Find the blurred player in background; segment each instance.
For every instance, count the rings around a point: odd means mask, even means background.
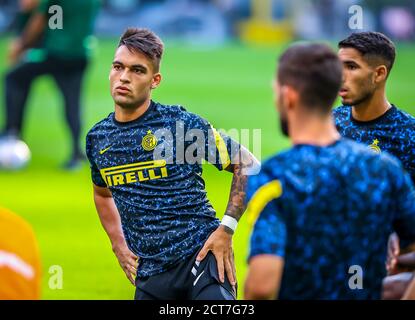
[[[335,108],[333,112],[337,128],[342,136],[364,143],[377,153],[385,151],[393,155],[401,161],[403,166],[408,172],[415,184],[415,124],[415,117],[414,117],[399,109],[388,101],[385,90],[386,84],[395,60],[396,52],[393,42],[384,35],[377,32],[354,33],[347,38],[339,42],[339,57],[343,64],[343,80],[340,95],[343,106]]]
[[[160,39],[150,30],[130,28],[122,35],[116,51],[110,74],[111,93],[115,104],[115,112],[95,125],[88,133],[86,145],[87,153],[91,166],[95,203],[101,221],[112,243],[113,250],[129,280],[136,285],[135,299],[199,299],[232,300],[236,298],[236,278],[233,259],[232,236],[238,221],[245,210],[244,200],[248,168],[252,169],[259,163],[249,151],[227,136],[216,131],[207,121],[177,105],[164,105],[151,100],[151,92],[160,85],[161,77],[159,70],[164,46]],[[212,163],[218,169],[233,173],[231,193],[226,211],[221,223],[215,216],[215,211],[207,198],[202,173],[202,159]],[[160,149],[165,156],[160,158]],[[159,130],[165,133],[158,136]]]
[[[389,102],[386,96],[386,83],[395,62],[396,50],[392,41],[380,32],[362,32],[353,34],[339,42],[339,57],[343,64],[343,81],[340,96],[342,100],[343,106],[335,108],[333,112],[337,128],[342,136],[349,138],[368,145],[370,149],[377,153],[388,152],[396,157],[401,161],[403,166],[410,174],[413,182],[415,183],[415,128],[415,118]],[[391,262],[401,252],[397,250],[389,250],[387,265],[388,270],[392,269]],[[398,249],[396,242],[398,238],[395,233],[388,242]]]
[[[29,17],[26,22],[23,16],[22,22],[26,24],[18,37],[10,44],[9,57],[13,67],[7,74],[5,80],[5,95],[6,121],[3,135],[20,137],[22,134],[23,122],[27,100],[33,81],[38,77],[45,74],[52,75],[63,96],[65,108],[65,115],[71,134],[71,155],[63,167],[69,170],[79,168],[84,158],[80,144],[81,122],[81,112],[80,103],[83,80],[89,59],[91,40],[95,18],[99,7],[99,0],[73,0],[69,1],[49,0],[21,0],[21,8]],[[62,26],[51,26],[49,20],[52,15],[48,9],[55,5],[59,5],[62,9]]]
[[[40,299],[41,289],[41,276],[40,255],[36,239],[33,231],[29,224],[15,214],[5,209],[0,208],[0,300],[28,300]]]
[[[386,154],[376,155],[363,145],[348,139],[341,138],[335,127],[331,109],[340,88],[342,79],[342,65],[336,54],[328,46],[317,44],[292,45],[280,58],[275,86],[276,98],[283,133],[290,137],[294,146],[287,151],[274,156],[263,165],[259,175],[249,177],[247,195],[249,202],[247,211],[252,221],[256,221],[251,239],[248,274],[245,287],[245,297],[249,299],[270,299],[278,297],[282,299],[380,299],[382,280],[386,273],[384,267],[388,236],[395,228],[403,248],[415,241],[415,192],[410,178],[398,161]],[[362,288],[353,288],[350,284],[350,269],[353,265],[361,268]]]

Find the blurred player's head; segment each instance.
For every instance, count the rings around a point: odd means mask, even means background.
[[[338,46],[339,50],[338,55],[343,64],[343,84],[340,93],[343,105],[348,105],[357,106],[362,103],[371,99],[371,98],[377,90],[384,90],[386,80],[393,66],[396,54],[395,47],[391,40],[381,33],[375,32],[352,33],[349,37],[339,42]]]
[[[279,59],[277,77],[275,84],[276,102],[280,116],[281,128],[282,132],[288,136],[290,118],[311,115],[311,114],[323,117],[330,116],[332,106],[336,98],[341,85],[342,73],[342,66],[335,52],[325,44],[295,44],[285,51]]]
[[[116,104],[122,108],[132,109],[136,108],[146,101],[151,96],[151,90],[156,88],[159,84],[161,80],[161,76],[159,72],[164,46],[159,37],[149,30],[143,29],[129,28],[122,35],[117,48],[111,70],[110,75],[111,94]]]

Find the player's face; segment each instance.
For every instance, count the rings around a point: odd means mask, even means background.
[[[151,90],[158,86],[161,79],[160,73],[154,73],[152,61],[143,54],[135,51],[131,51],[125,46],[121,46],[116,51],[110,74],[110,78],[111,94],[116,104],[122,108],[133,109],[143,104],[150,96]]]
[[[341,48],[338,53],[338,55],[343,64],[343,80],[342,87],[339,93],[342,100],[343,105],[348,105],[355,106],[369,99],[373,94],[376,89],[375,76],[375,69],[368,64],[364,59],[361,53],[357,50],[353,48]]]

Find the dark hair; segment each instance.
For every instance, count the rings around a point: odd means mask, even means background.
[[[396,50],[393,42],[387,37],[383,34],[378,32],[360,32],[358,33],[353,33],[348,37],[338,43],[338,48],[353,48],[360,52],[362,56],[370,60],[374,58],[378,58],[382,59],[386,66],[388,70],[388,76],[393,66],[395,59],[396,54]],[[372,61],[368,61],[369,63]]]
[[[281,85],[289,85],[299,91],[301,103],[306,107],[320,112],[325,114],[331,111],[331,108],[337,96],[341,86],[342,78],[342,65],[336,53],[328,46],[324,44],[295,44],[285,51],[281,56],[279,60],[278,75],[278,80]]]
[[[159,71],[160,63],[163,53],[164,45],[160,38],[156,34],[150,30],[142,28],[128,28],[123,34],[120,39],[118,47],[125,45],[130,51],[136,51],[140,52],[149,58],[153,63],[154,69],[157,73]]]

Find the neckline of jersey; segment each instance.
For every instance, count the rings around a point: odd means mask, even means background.
[[[112,117],[112,119],[113,123],[117,126],[124,127],[134,125],[139,123],[143,121],[146,116],[153,110],[156,104],[153,100],[152,101],[151,99],[149,108],[140,116],[138,118],[125,122],[121,122],[116,120],[115,117],[115,112],[113,112]]]
[[[308,143],[302,143],[296,144],[293,146],[294,148],[301,147],[307,147],[320,148],[318,149],[324,148],[328,148],[333,147],[340,143],[343,139],[344,138],[339,138],[330,143],[326,145],[319,145]]]
[[[397,107],[393,104],[391,104],[391,106],[388,110],[378,117],[374,119],[368,121],[364,121],[358,120],[353,118],[352,111],[352,106],[350,106],[349,111],[349,118],[354,124],[362,126],[370,125],[378,123],[385,119],[388,116],[393,113],[397,110]]]

